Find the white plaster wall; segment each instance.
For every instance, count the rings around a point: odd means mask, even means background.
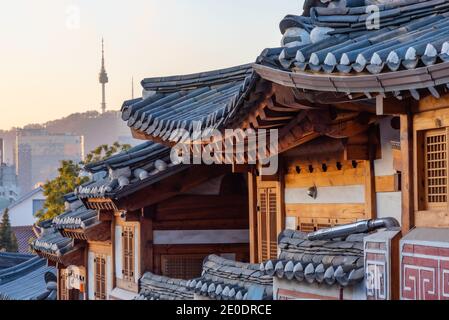
[[[88,256],[88,299],[91,300],[95,300],[94,293],[94,263],[95,255],[94,253],[89,251]]]
[[[116,278],[121,279],[123,279],[122,268],[122,227],[120,226],[115,226],[115,274]]]
[[[296,230],[297,226],[297,218],[295,217],[286,217],[285,223],[286,229],[291,230]]]
[[[318,194],[317,199],[314,199],[307,194],[308,188],[289,188],[285,190],[285,203],[288,204],[330,204],[365,203],[365,187],[362,185],[358,185],[354,186],[323,187],[318,187]]]
[[[187,244],[221,244],[244,243],[249,243],[249,230],[173,230],[169,231],[154,231],[154,245]]]
[[[388,117],[381,120],[380,121],[381,146],[382,150],[382,159],[375,160],[375,176],[386,176],[395,174],[396,172],[393,167],[393,155],[392,150],[391,141],[400,141],[400,134],[399,130],[394,130],[391,126],[391,121],[392,117]]]
[[[33,215],[33,200],[45,200],[45,196],[44,196],[42,191],[34,195],[17,204],[12,206],[9,210],[9,214],[10,218],[11,226],[15,227],[18,226],[30,226],[36,224],[37,220]]]
[[[377,214],[378,218],[392,217],[397,219],[396,220],[401,223],[402,209],[402,196],[401,192],[392,192],[390,193],[377,193]]]

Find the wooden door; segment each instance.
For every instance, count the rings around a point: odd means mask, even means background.
[[[277,259],[277,248],[278,226],[277,219],[278,221],[278,213],[280,208],[279,197],[279,188],[275,187],[269,187],[263,188],[258,188],[258,222],[259,256],[259,262],[261,262],[273,259]]]

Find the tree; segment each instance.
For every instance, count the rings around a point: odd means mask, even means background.
[[[13,252],[17,252],[18,250],[18,245],[16,237],[13,231],[12,230],[9,217],[9,213],[8,209],[5,209],[0,227],[0,251]]]
[[[105,144],[100,146],[93,150],[85,157],[85,161],[82,163],[85,164],[94,163],[110,157],[115,154],[119,152],[121,152],[128,151],[131,147],[131,145],[127,144],[121,144],[118,142],[116,142],[109,146]]]
[[[118,152],[129,150],[131,146],[126,144],[121,144],[116,142],[110,146],[106,145],[102,145],[92,151],[86,156],[85,161],[78,163],[71,161],[62,161],[59,169],[58,170],[58,176],[54,179],[46,182],[43,187],[46,198],[43,209],[36,213],[36,217],[41,221],[52,219],[65,211],[65,206],[64,195],[74,191],[76,187],[77,187],[85,183],[90,179],[87,177],[80,177],[82,166],[87,164],[100,161],[113,155]]]
[[[41,221],[51,219],[63,213],[65,208],[64,195],[74,191],[75,188],[82,184],[87,182],[88,178],[79,176],[81,169],[80,165],[72,161],[62,161],[59,169],[58,167],[58,175],[55,179],[48,181],[43,185],[44,193],[46,200],[42,209],[36,213],[36,217]]]

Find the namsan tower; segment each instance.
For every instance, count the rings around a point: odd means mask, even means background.
[[[105,67],[104,48],[104,40],[102,37],[102,61],[101,70],[99,76],[99,81],[102,86],[102,100],[101,107],[102,113],[105,113],[106,109],[106,96],[105,87],[109,80],[108,77]]]

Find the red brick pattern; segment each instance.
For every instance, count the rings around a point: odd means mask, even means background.
[[[388,244],[384,242],[365,242],[365,259],[366,281],[366,294],[368,300],[388,300],[388,288],[389,280],[388,267],[390,262],[389,259]]]
[[[402,246],[401,259],[401,289],[402,299],[407,300],[449,300],[449,248],[443,248],[436,246],[413,244],[406,244]]]

